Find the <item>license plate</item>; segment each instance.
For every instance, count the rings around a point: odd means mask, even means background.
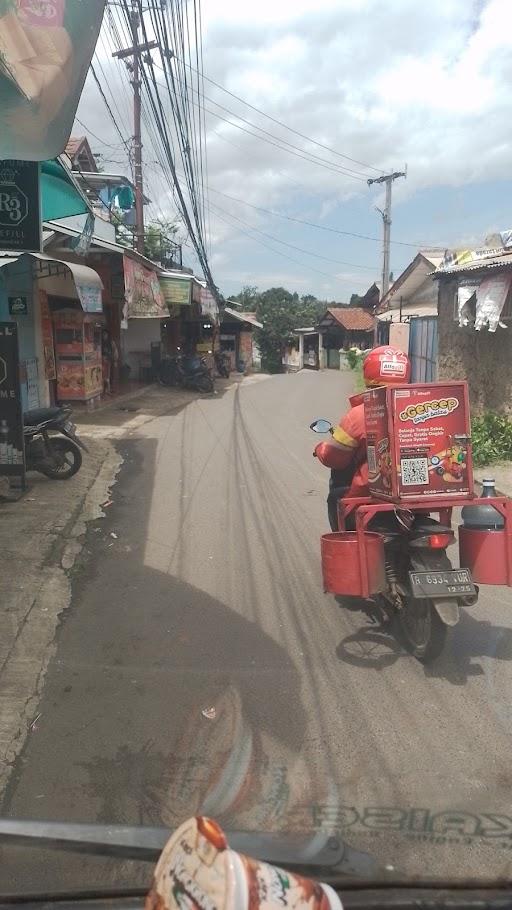
[[[74,435],[76,432],[76,425],[70,421],[68,421],[64,423],[63,428],[65,432],[70,433]]]
[[[435,572],[409,572],[412,593],[414,597],[419,598],[446,597],[472,595],[477,594],[469,569],[454,569]]]

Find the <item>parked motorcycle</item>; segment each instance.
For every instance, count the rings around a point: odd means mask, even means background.
[[[478,589],[472,580],[470,571],[465,568],[453,569],[447,550],[455,541],[455,534],[449,523],[441,523],[426,514],[425,504],[422,509],[407,508],[370,499],[357,501],[340,498],[338,506],[341,532],[352,532],[345,536],[348,549],[345,563],[337,569],[339,590],[325,584],[327,561],[324,566],[324,586],[335,593],[349,592],[352,576],[355,581],[354,591],[361,585],[361,555],[356,531],[358,509],[363,508],[376,511],[364,530],[374,534],[365,534],[364,564],[370,574],[372,570],[372,551],[368,547],[380,544],[374,539],[377,535],[383,540],[385,578],[374,586],[379,589],[366,598],[371,617],[392,623],[412,654],[424,663],[431,662],[440,655],[445,645],[448,629],[459,622],[460,608],[477,603]],[[321,419],[310,425],[315,433],[326,433],[332,430],[331,422]],[[325,535],[323,559],[329,560],[328,548],[340,538],[340,534]],[[435,512],[437,507],[433,504],[430,511]]]
[[[224,378],[229,378],[230,374],[230,359],[228,354],[224,351],[225,352],[216,352],[214,355],[216,369],[219,375]]]
[[[61,480],[69,479],[77,473],[82,464],[81,448],[87,452],[87,448],[76,434],[76,425],[71,421],[72,410],[68,407],[51,407],[28,410],[24,414],[24,432],[26,465],[27,471],[36,471],[52,479]],[[63,436],[55,435],[56,431]]]
[[[212,392],[214,388],[214,383],[208,366],[205,359],[198,356],[185,357],[181,355],[169,355],[161,359],[159,371],[159,380],[161,384],[168,386],[175,386],[192,389],[201,392]]]

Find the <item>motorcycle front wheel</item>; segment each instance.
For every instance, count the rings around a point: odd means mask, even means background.
[[[61,480],[65,480],[69,479],[77,473],[82,464],[82,455],[78,446],[70,440],[64,437],[51,437],[49,443],[50,451],[47,455],[44,461],[39,462],[37,469],[44,475],[51,479]]]
[[[197,390],[204,393],[208,392],[212,392],[214,389],[214,384],[212,378],[208,376],[204,376],[197,379]]]

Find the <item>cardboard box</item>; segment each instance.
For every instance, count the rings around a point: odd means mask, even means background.
[[[470,438],[470,422],[467,383],[441,382],[377,388],[364,393],[364,402],[370,491],[374,496],[398,501],[426,496],[471,496],[473,492],[473,479]]]

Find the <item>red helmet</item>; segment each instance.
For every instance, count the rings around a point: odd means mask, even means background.
[[[400,384],[406,384],[410,381],[411,365],[408,356],[403,352],[396,348],[388,346],[382,346],[371,350],[364,360],[363,365],[364,382],[367,387]]]

